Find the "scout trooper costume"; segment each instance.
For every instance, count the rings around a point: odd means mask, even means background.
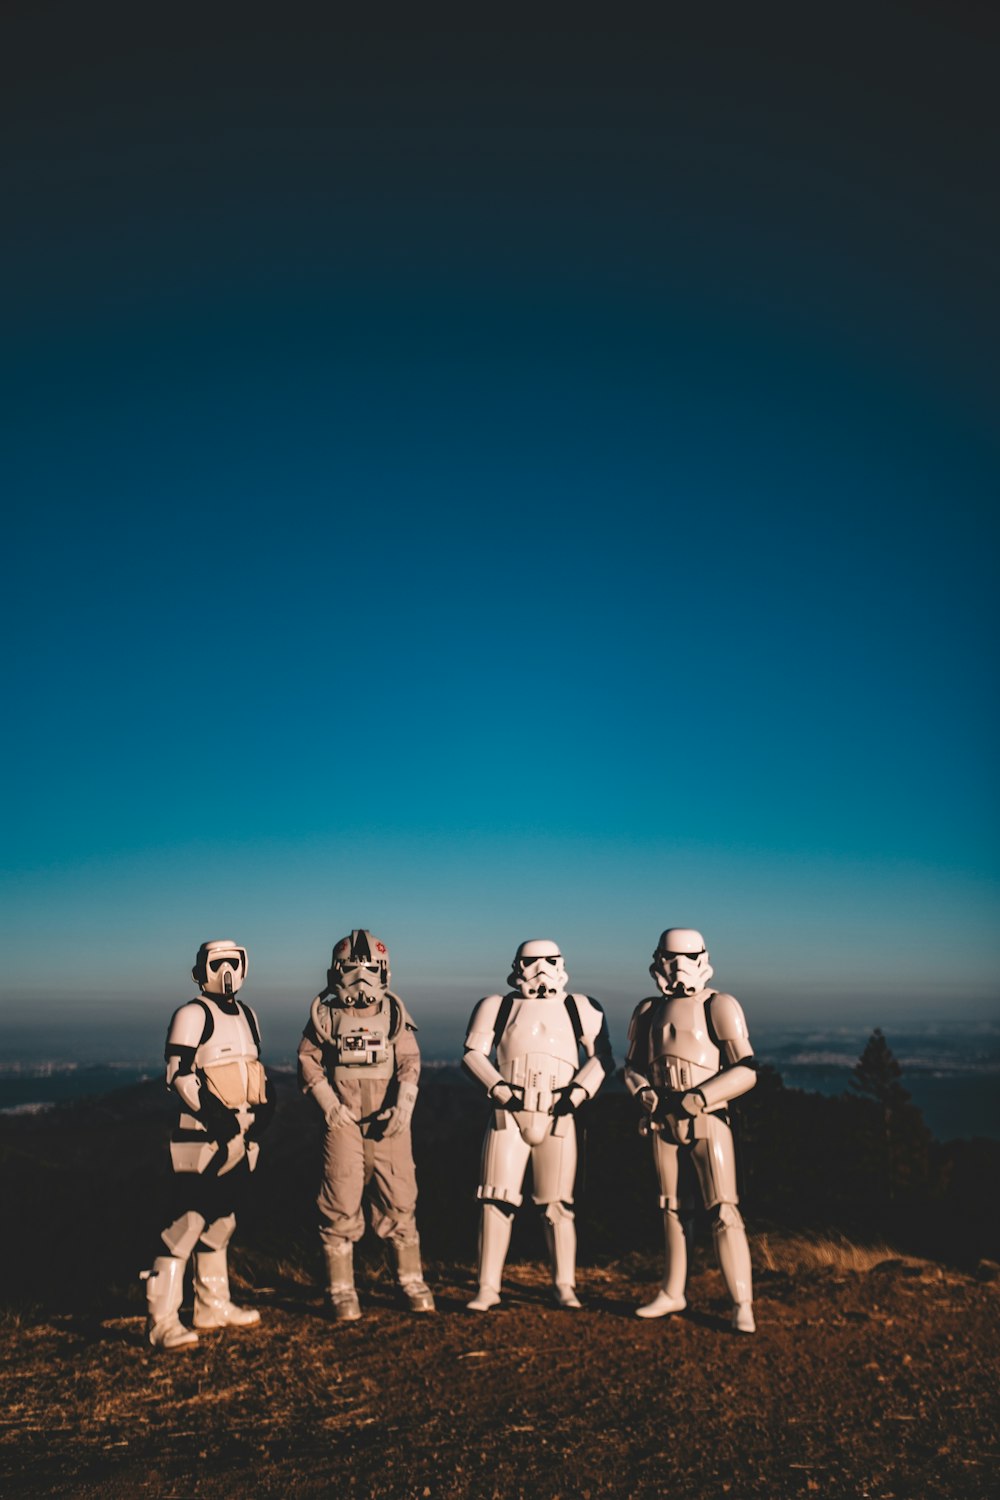
[[[248,1326],[259,1322],[259,1312],[237,1306],[230,1300],[226,1250],[236,1224],[236,1208],[260,1152],[256,1138],[271,1120],[273,1102],[261,1060],[259,1027],[254,1010],[235,997],[247,975],[247,950],[228,940],[214,940],[201,945],[191,974],[202,994],[176,1011],[169,1027],[165,1051],[167,1085],[177,1097],[181,1111],[170,1144],[173,1178],[171,1220],[160,1236],[168,1253],[157,1257],[150,1271],[142,1273],[147,1292],[149,1343],[158,1348],[173,1350],[197,1344],[198,1336],[179,1321],[186,1263],[194,1252],[194,1326],[199,1330]]]
[[[732,1325],[736,1332],[754,1333],[751,1261],[743,1220],[739,1213],[733,1137],[725,1105],[754,1087],[757,1069],[742,1009],[734,997],[707,988],[713,973],[702,934],[692,929],[672,928],[662,932],[650,969],[661,995],[643,1000],[632,1015],[625,1073],[626,1086],[643,1108],[639,1131],[650,1136],[660,1188],[665,1237],[665,1271],[660,1290],[651,1302],[636,1309],[639,1317],[656,1318],[686,1307],[687,1244],[681,1214],[679,1179],[683,1155],[691,1158],[705,1206],[712,1214],[716,1252],[723,1279],[733,1304]]]
[[[336,1321],[354,1321],[362,1316],[354,1282],[353,1247],[364,1233],[363,1196],[369,1186],[372,1226],[377,1236],[393,1243],[399,1286],[411,1312],[434,1312],[434,1299],[423,1278],[419,1239],[415,1219],[417,1191],[410,1127],[420,1070],[416,1028],[402,1001],[389,990],[389,956],[385,945],[368,930],[357,929],[334,946],[327,988],[313,1000],[298,1054],[300,1084],[321,1109],[326,1125],[323,1180],[317,1202],[326,1267],[328,1308]]]
[[[486,1089],[494,1110],[484,1139],[479,1197],[482,1203],[479,1251],[479,1289],[468,1308],[484,1312],[499,1302],[502,1275],[511,1236],[513,1214],[522,1200],[522,1185],[529,1158],[532,1165],[534,1202],[541,1208],[558,1307],[579,1309],[575,1288],[576,1231],[572,1206],[577,1157],[574,1113],[580,1105],[593,1098],[614,1066],[605,1018],[599,1003],[586,995],[566,993],[567,975],[558,945],[545,939],[520,944],[508,982],[516,988],[505,996],[491,995],[479,1002],[472,1016],[465,1043],[464,1066]],[[489,1058],[495,1047],[496,1067]]]

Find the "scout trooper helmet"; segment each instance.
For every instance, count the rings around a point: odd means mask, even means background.
[[[557,944],[549,940],[530,940],[522,943],[517,950],[508,980],[525,998],[541,998],[562,994],[565,990],[568,980],[563,958]]]
[[[247,950],[229,940],[211,940],[201,944],[192,971],[192,976],[204,994],[231,997],[240,989],[246,977],[247,969]]]
[[[367,929],[356,929],[335,944],[328,976],[329,989],[335,1003],[349,1007],[361,1007],[373,1004],[386,992],[390,977],[388,952],[386,946]]]
[[[705,990],[713,973],[703,936],[695,929],[669,928],[662,933],[653,956],[650,972],[661,991],[668,996],[693,995]]]

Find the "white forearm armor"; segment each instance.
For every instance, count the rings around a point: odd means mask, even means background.
[[[756,1082],[756,1072],[754,1068],[744,1065],[738,1065],[721,1072],[697,1086],[696,1092],[703,1096],[706,1109],[713,1110],[723,1106],[752,1089]]]
[[[493,1037],[491,1032],[485,1036],[470,1032],[465,1044],[466,1049],[463,1059],[463,1063],[471,1075],[485,1087],[489,1094],[497,1085],[505,1081],[503,1076],[493,1064],[482,1048],[485,1041],[492,1050]]]

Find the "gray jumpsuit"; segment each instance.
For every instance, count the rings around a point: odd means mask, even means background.
[[[415,1216],[417,1189],[410,1128],[384,1139],[379,1115],[394,1105],[400,1084],[418,1085],[420,1056],[413,1023],[400,999],[388,991],[379,1003],[366,1007],[340,1007],[325,997],[316,997],[298,1051],[299,1079],[302,1089],[313,1094],[325,1115],[329,1104],[338,1099],[358,1121],[326,1126],[323,1177],[317,1201],[320,1217],[320,1236],[326,1249],[336,1251],[360,1240],[364,1232],[363,1201],[367,1187],[373,1232],[400,1248],[418,1243]],[[349,1055],[336,1044],[341,1030],[352,1033],[361,1030],[384,1036],[386,1059],[345,1064],[337,1059]]]

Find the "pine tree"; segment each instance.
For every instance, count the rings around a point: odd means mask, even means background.
[[[900,1082],[902,1069],[880,1028],[875,1028],[854,1068],[850,1086],[863,1096],[873,1099],[886,1110],[898,1109],[909,1102],[910,1095]]]
[[[878,1106],[881,1117],[880,1144],[878,1152],[882,1160],[883,1189],[890,1203],[929,1185],[931,1138],[921,1114],[901,1082],[902,1068],[880,1028],[875,1028],[852,1072],[851,1087],[860,1095]]]

